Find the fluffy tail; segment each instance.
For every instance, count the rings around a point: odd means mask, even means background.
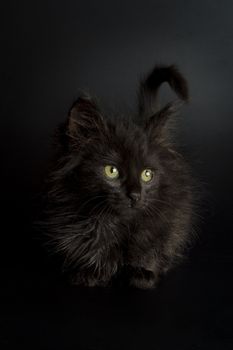
[[[157,112],[157,97],[158,91],[162,83],[167,82],[173,90],[181,100],[187,102],[189,97],[188,90],[188,85],[186,80],[175,65],[169,66],[156,66],[148,76],[140,83],[139,94],[139,111],[140,115],[143,115],[148,117]]]

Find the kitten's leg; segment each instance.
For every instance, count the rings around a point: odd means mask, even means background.
[[[88,287],[103,287],[107,286],[110,280],[110,277],[109,280],[103,280],[98,278],[92,274],[91,274],[86,271],[87,272],[82,271],[74,275],[71,280],[71,283],[75,285],[82,285]]]
[[[151,289],[156,287],[158,280],[158,276],[155,275],[154,272],[148,270],[143,268],[138,268],[133,268],[130,279],[130,285],[141,289]]]
[[[113,277],[117,272],[120,264],[122,264],[118,255],[114,256],[113,253],[107,256],[101,255],[95,256],[95,259],[92,265],[87,261],[86,265],[79,269],[72,279],[72,283],[78,285],[82,285],[90,287],[100,286],[102,287],[107,286]]]
[[[159,276],[159,272],[158,263],[156,258],[154,252],[148,252],[148,254],[141,255],[140,257],[136,254],[131,254],[129,258],[128,264],[130,267],[130,285],[143,289],[148,289],[155,288],[158,282]],[[133,252],[135,253],[135,249]]]

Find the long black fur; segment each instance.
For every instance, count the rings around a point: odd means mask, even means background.
[[[46,210],[46,233],[49,237],[52,249],[63,257],[64,269],[70,272],[74,283],[90,286],[107,285],[123,267],[128,270],[130,284],[140,288],[151,288],[157,285],[158,278],[179,261],[192,238],[195,199],[193,183],[189,168],[181,155],[176,151],[169,134],[168,121],[175,116],[181,104],[176,101],[165,106],[162,110],[157,110],[157,92],[162,82],[167,82],[182,101],[188,101],[188,91],[187,82],[175,66],[154,67],[154,70],[142,81],[139,88],[139,104],[138,115],[131,118],[110,120],[101,112],[97,103],[94,99],[86,95],[80,96],[71,108],[67,120],[58,129],[56,137],[57,150],[54,167],[49,176],[48,204]],[[116,165],[121,175],[117,181],[111,181],[104,176],[103,169],[106,164]],[[154,169],[154,177],[150,183],[144,185],[140,180],[140,174],[145,167]],[[141,198],[133,208],[129,205],[132,201],[131,196],[133,192],[141,193]]]

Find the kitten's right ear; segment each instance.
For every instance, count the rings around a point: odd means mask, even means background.
[[[87,95],[82,95],[75,101],[71,108],[69,112],[67,124],[67,134],[70,138],[70,142],[76,146],[80,146],[84,145],[89,141],[98,138],[104,131],[106,127],[105,123],[95,100]]]

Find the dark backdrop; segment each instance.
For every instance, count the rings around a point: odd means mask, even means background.
[[[220,349],[233,349],[232,288],[232,238],[233,102],[232,94],[233,52],[233,4],[232,0],[218,1],[212,0],[196,1],[92,1],[23,1],[1,1],[1,138],[1,278],[0,339],[1,349],[25,348],[36,349]],[[46,171],[50,150],[51,135],[56,125],[65,119],[69,107],[82,88],[92,92],[100,98],[105,106],[116,106],[121,111],[126,106],[135,106],[136,86],[139,77],[152,68],[155,63],[176,63],[189,81],[191,94],[191,104],[183,110],[180,125],[180,141],[196,174],[205,185],[206,196],[200,239],[191,252],[189,260],[168,275],[156,291],[142,291],[122,289],[91,289],[70,287],[63,279],[56,264],[45,253],[37,239],[32,223],[36,210],[43,176]]]

